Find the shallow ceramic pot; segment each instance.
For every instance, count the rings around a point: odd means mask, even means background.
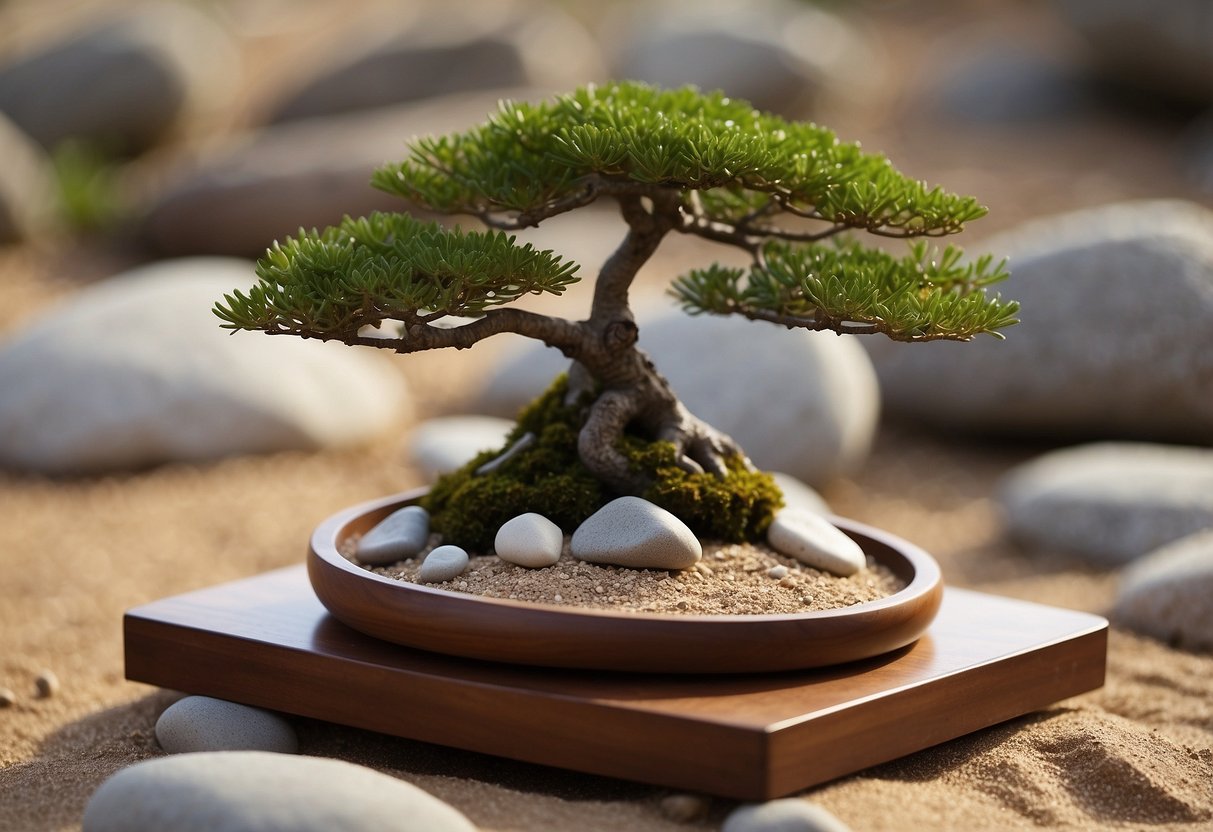
[[[484,597],[389,579],[358,566],[339,553],[345,539],[364,533],[395,510],[419,500],[427,491],[420,489],[354,506],[327,518],[313,533],[307,564],[312,588],[331,614],[350,627],[377,638],[415,648],[481,660],[556,667],[665,673],[748,673],[822,667],[873,657],[910,645],[922,635],[938,612],[943,590],[939,566],[927,553],[900,538],[849,520],[828,518],[865,551],[907,583],[903,589],[889,597],[840,609],[792,614],[742,615],[678,615],[577,608]]]

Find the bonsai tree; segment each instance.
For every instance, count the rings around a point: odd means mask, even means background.
[[[676,279],[671,290],[688,313],[732,314],[785,326],[852,334],[878,333],[899,341],[966,340],[1013,324],[1017,305],[986,294],[984,287],[1008,276],[989,256],[966,262],[956,247],[935,250],[920,240],[899,257],[864,245],[843,233],[854,230],[881,237],[920,238],[950,235],[986,212],[976,201],[904,177],[883,156],[867,154],[816,124],[788,121],[719,94],[625,82],[583,88],[539,105],[504,101],[487,122],[460,134],[414,140],[404,161],[384,166],[374,174],[373,185],[435,213],[471,215],[491,230],[452,230],[399,213],[377,213],[275,243],[257,265],[258,283],[247,292],[236,291],[215,308],[225,327],[330,340],[406,353],[450,347],[461,349],[504,331],[524,335],[556,348],[572,361],[557,403],[574,428],[575,460],[609,494],[651,494],[662,462],[692,477],[728,478],[752,469],[737,443],[690,413],[642,350],[628,292],[639,271],[670,233],[693,235],[750,254],[748,270],[709,263]],[[598,273],[589,318],[574,321],[510,306],[527,293],[560,293],[579,277],[577,265],[505,235],[601,200],[615,202],[628,231]],[[730,536],[750,536],[761,530],[780,497],[771,484]],[[661,444],[661,460],[643,465],[627,437]],[[531,409],[531,429],[553,419],[551,403]],[[386,321],[400,322],[395,337],[366,334]],[[473,319],[452,327],[448,317]],[[481,459],[465,476],[485,467]]]

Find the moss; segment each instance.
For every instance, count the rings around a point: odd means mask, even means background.
[[[432,525],[449,542],[480,552],[491,550],[497,529],[514,516],[530,511],[541,513],[569,533],[615,495],[602,485],[579,460],[576,437],[585,418],[587,401],[566,405],[567,378],[560,375],[549,389],[524,409],[502,449],[483,452],[456,471],[440,477],[421,504],[432,514]],[[622,449],[634,467],[654,480],[644,497],[674,513],[700,537],[733,541],[753,540],[761,537],[783,499],[769,474],[746,471],[739,459],[731,461],[726,478],[685,472],[676,466],[673,444],[626,437]],[[488,474],[477,476],[475,471],[528,433],[533,433],[538,441]]]

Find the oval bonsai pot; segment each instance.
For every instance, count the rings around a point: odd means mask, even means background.
[[[341,622],[368,635],[406,646],[473,659],[553,667],[667,673],[749,673],[821,667],[869,658],[902,648],[918,639],[936,616],[942,597],[941,573],[934,559],[917,547],[890,534],[841,518],[828,518],[873,557],[907,583],[902,590],[886,598],[838,609],[791,614],[735,615],[681,615],[625,612],[540,604],[479,596],[391,579],[369,571],[340,554],[341,544],[352,535],[364,533],[392,512],[423,497],[425,488],[364,503],[337,513],[318,526],[312,536],[307,564],[310,581],[320,601]]]

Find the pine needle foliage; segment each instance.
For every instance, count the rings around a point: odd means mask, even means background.
[[[903,234],[953,233],[986,212],[973,198],[945,192],[899,174],[884,156],[864,153],[858,144],[841,143],[832,131],[811,123],[792,122],[718,93],[703,94],[691,86],[667,91],[632,81],[584,87],[548,102],[533,104],[505,101],[487,123],[467,132],[415,142],[409,159],[376,171],[374,185],[437,211],[481,215],[497,212],[540,213],[548,206],[582,193],[591,178],[604,184],[630,182],[694,191],[724,190],[701,199],[706,218],[731,222],[775,208],[852,227]]]
[[[736,314],[781,324],[847,332],[880,332],[895,340],[919,341],[943,339],[966,340],[982,332],[1003,338],[997,330],[1015,323],[1018,304],[987,295],[982,289],[1009,276],[1004,264],[987,256],[965,263],[959,248],[931,249],[924,240],[914,243],[908,255],[898,258],[883,251],[865,248],[853,239],[837,238],[827,243],[791,245],[781,241],[767,242],[760,259],[748,270],[713,265],[678,278],[670,290],[688,313]]]
[[[216,310],[228,329],[254,329],[312,335],[341,333],[354,334],[362,327],[390,319],[410,324],[425,323],[446,316],[480,316],[491,307],[511,303],[526,293],[561,293],[576,277],[577,264],[565,262],[551,252],[516,244],[515,239],[499,231],[477,232],[449,231],[435,223],[419,222],[406,214],[374,213],[362,219],[345,218],[339,226],[304,233],[275,244],[255,266],[259,282],[247,292],[230,293]]]

